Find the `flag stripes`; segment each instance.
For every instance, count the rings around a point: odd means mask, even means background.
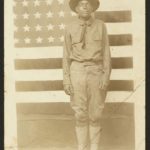
[[[33,91],[32,93],[31,91],[25,92],[21,92],[21,91],[16,93],[16,102],[19,103],[42,103],[49,102],[53,103],[58,102],[58,103],[65,102],[70,102],[70,97],[65,94],[64,91],[41,91],[37,92]],[[127,98],[125,97],[128,97],[133,93],[130,91],[109,91],[106,98],[106,102],[121,102]]]
[[[63,87],[62,80],[58,80],[54,81],[55,80],[51,81],[50,80],[46,81],[16,81],[16,91],[27,91],[25,92],[30,91],[58,91],[63,90]],[[133,81],[131,80],[113,80],[109,82],[111,83],[110,84],[108,90],[111,91],[132,91],[133,89]]]
[[[43,59],[16,59],[15,62],[15,68],[16,70],[33,69],[61,69],[62,67],[62,58],[45,58]],[[132,57],[125,57],[121,58],[117,57],[118,58],[112,58],[112,67],[113,69],[128,68],[132,68],[133,66],[133,61]]]
[[[21,112],[21,114],[24,114],[24,118],[23,119],[25,119],[27,115],[25,114],[33,114],[33,117],[30,118],[30,120],[34,120],[39,118],[39,115],[39,114],[46,117],[41,117],[45,119],[50,119],[52,115],[56,117],[53,119],[59,118],[60,120],[65,118],[61,116],[66,116],[66,119],[69,114],[69,118],[72,117],[73,111],[70,106],[70,105],[67,100],[67,102],[50,102],[52,103],[47,102],[43,103],[39,102],[35,103],[29,103],[17,104],[17,108],[18,112]],[[134,111],[133,109],[134,105],[133,103],[127,103],[118,101],[114,103],[110,102],[109,102],[105,104],[105,110],[108,114],[108,115],[104,117],[108,117],[108,119],[112,118],[112,117],[117,119],[119,117],[120,119],[120,115],[124,118],[131,120],[131,112],[133,115]],[[122,123],[123,125],[127,126],[123,121]],[[130,118],[125,118],[128,116]],[[19,119],[21,119],[20,117],[19,117],[18,115]],[[26,111],[27,109],[28,111],[28,112]],[[51,114],[50,116],[48,115]],[[36,115],[37,113],[38,115]],[[27,118],[29,118],[28,116]],[[29,119],[28,120],[29,122]],[[118,128],[117,129],[118,131]]]
[[[38,48],[20,48],[22,49],[18,48],[14,50],[16,50],[15,57],[17,59],[35,59],[40,58],[38,59],[45,58],[62,58],[63,54],[63,50],[61,46],[57,46],[59,47],[50,47],[46,48],[48,47]],[[128,46],[111,46],[110,48],[111,52],[111,56],[116,58],[119,57],[131,57],[133,56],[132,45]]]
[[[99,6],[98,11],[112,11],[117,10],[118,11],[127,10],[131,10],[132,8],[131,1],[129,0],[118,0],[120,1],[112,0],[101,0],[100,3],[100,8]]]
[[[128,45],[132,45],[132,35],[130,34],[121,34],[119,35],[109,35],[109,42],[110,46],[117,46]]]
[[[112,23],[127,22],[131,22],[132,20],[131,10],[121,10],[119,11],[99,11],[95,12],[95,17],[100,19],[107,23]],[[17,12],[17,16],[18,20],[16,20],[15,25],[19,26],[23,26],[25,23],[29,23],[28,20],[27,19],[23,19],[23,16],[25,11],[23,12],[22,13],[19,9],[19,11],[15,11],[16,14]],[[69,20],[65,20],[65,21],[67,24],[70,23],[70,20],[72,21],[77,17],[75,16],[71,16],[71,13],[69,12],[67,12],[65,13],[66,17],[72,17],[70,18],[69,19]],[[45,20],[43,21],[45,22],[41,22],[41,25],[46,26],[49,21],[44,21],[46,20],[46,11],[45,14],[43,16],[42,21]],[[36,24],[34,23],[37,23],[35,19],[34,15],[31,16],[32,22],[30,22],[30,23],[32,26]],[[33,12],[28,12],[30,11],[28,8],[27,12],[30,13],[34,13],[37,11]],[[48,9],[47,11],[49,11]],[[58,17],[57,15],[56,17]],[[64,21],[63,19],[62,21]]]
[[[63,80],[63,76],[62,69],[40,69],[36,70],[23,70],[17,71],[15,72],[15,76],[17,80],[18,81],[34,81],[41,80],[39,81],[52,80]],[[110,75],[111,80],[132,80],[134,79],[133,74],[133,73],[132,69],[113,69],[111,73],[111,77]],[[31,78],[31,76],[34,76],[34,78]]]
[[[118,34],[116,35],[125,34],[130,34],[132,31],[132,24],[128,22],[121,22],[119,23],[105,23],[107,27],[107,32],[111,35],[113,35]]]
[[[112,23],[125,22],[130,22],[132,21],[131,12],[130,10],[124,10],[120,11],[105,11],[99,12],[98,10],[95,14],[95,17],[100,19],[104,21],[105,22],[112,22],[110,23],[114,22]]]
[[[116,35],[116,34],[114,35],[109,35],[109,42],[110,46],[117,46],[128,45],[132,45],[132,35],[130,34],[120,34]],[[42,47],[55,46],[61,46],[64,44],[61,42],[56,42],[56,43],[54,42],[51,44],[46,41],[46,38],[42,43],[38,44],[38,46],[38,47]],[[23,40],[22,41],[22,42],[17,44],[17,47],[34,47],[34,46],[36,47],[37,45],[32,44],[33,45],[29,44],[25,45],[23,44]],[[25,38],[27,36],[24,34],[20,34],[19,33],[18,38],[23,39]],[[32,34],[36,37],[37,35],[32,33],[31,31],[31,35]],[[49,34],[48,32],[44,34]]]

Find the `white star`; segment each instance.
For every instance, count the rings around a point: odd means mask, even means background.
[[[42,40],[44,40],[40,37],[39,36],[36,40],[37,43],[42,43]]]
[[[59,13],[59,17],[64,17],[64,11],[60,11]]]
[[[50,36],[48,39],[48,40],[50,43],[54,42],[54,37]]]
[[[15,13],[13,16],[14,19],[17,19],[17,15]]]
[[[53,13],[49,11],[47,14],[47,16],[48,18],[52,18],[53,17]]]
[[[13,0],[13,6],[15,7],[16,6],[16,2]]]
[[[19,43],[19,39],[16,39],[15,37],[14,42],[15,44]]]
[[[25,0],[22,2],[22,4],[24,7],[28,6],[28,2]]]
[[[38,25],[34,28],[36,28],[36,31],[41,31],[41,28],[43,28],[39,25]]]
[[[29,14],[25,13],[24,12],[23,17],[24,19],[28,19],[29,18]]]
[[[14,31],[17,32],[18,31],[18,27],[16,26],[14,26]]]
[[[36,19],[40,18],[41,16],[42,15],[38,12],[37,11],[34,15]]]
[[[47,26],[48,30],[53,30],[54,26],[51,24],[50,24]]]
[[[77,16],[77,14],[75,12],[71,12],[71,16]]]
[[[35,7],[40,5],[40,1],[39,0],[35,0],[34,3],[34,5]]]
[[[31,39],[29,38],[25,38],[24,40],[26,44],[29,44],[31,41]]]
[[[53,1],[54,0],[46,0],[47,5],[51,5]]]
[[[22,28],[24,28],[24,32],[29,32],[30,31],[30,27],[27,25]]]
[[[61,4],[59,5],[64,4],[64,0],[58,0],[58,3]]]
[[[62,24],[59,25],[60,30],[64,30],[66,26],[66,25],[62,23]]]
[[[64,42],[64,36],[61,36],[60,39],[61,42]]]

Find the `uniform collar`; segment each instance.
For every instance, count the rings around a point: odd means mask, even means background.
[[[94,19],[91,17],[88,19],[90,20],[84,21],[79,18],[78,17],[78,21],[81,26],[85,25],[85,23],[89,26],[91,26],[93,22]]]

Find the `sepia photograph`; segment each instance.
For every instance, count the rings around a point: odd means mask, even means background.
[[[7,150],[145,150],[145,1],[141,0],[38,0],[4,0],[4,7],[4,82],[5,86],[4,101],[4,149]]]

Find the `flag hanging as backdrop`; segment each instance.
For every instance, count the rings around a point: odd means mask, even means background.
[[[15,27],[15,46],[18,47],[29,47],[50,46],[59,46],[63,44],[64,38],[63,34],[66,27],[68,23],[75,19],[76,15],[75,13],[71,11],[68,5],[68,0],[16,0],[15,3],[14,11]],[[104,20],[102,21],[111,22],[116,22],[129,21],[132,19],[128,16],[130,13],[130,11],[126,11],[120,12],[111,12],[104,12],[104,11],[100,13],[98,11],[96,14],[98,18]],[[110,36],[112,45],[119,44],[130,44],[131,42],[131,36],[129,35],[125,35],[122,37],[121,34],[119,38],[125,38],[123,39],[125,40],[120,40],[118,41],[118,38],[114,36]],[[118,43],[112,42],[112,39],[114,42],[116,38]],[[112,16],[115,16],[112,20],[111,19]]]
[[[64,34],[65,29],[69,23],[77,17],[75,13],[71,11],[68,4],[69,0],[14,0],[14,32],[15,58],[14,62],[15,68],[15,80],[16,96],[17,102],[54,102],[59,101],[68,102],[70,98],[66,96],[63,90],[62,81],[63,78],[62,73],[62,61]],[[127,97],[132,92],[134,88],[133,81],[133,68],[132,33],[132,21],[131,16],[132,13],[130,4],[130,0],[118,0],[120,1],[112,0],[101,0],[101,4],[99,9],[95,12],[95,17],[102,20],[106,23],[109,36],[110,46],[112,58],[112,69],[111,80],[107,97],[107,101],[121,101]]]

